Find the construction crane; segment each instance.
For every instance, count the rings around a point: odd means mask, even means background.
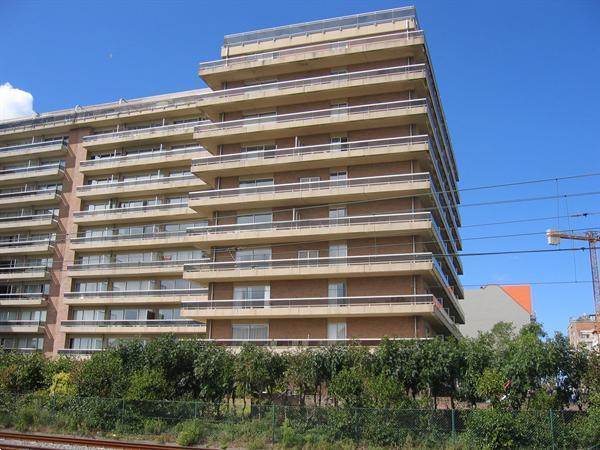
[[[600,232],[596,231],[589,231],[582,235],[569,234],[549,229],[546,233],[548,240],[548,244],[553,245],[558,245],[561,239],[577,240],[582,241],[587,241],[589,246],[589,251],[591,267],[595,311],[595,329],[593,333],[600,334],[600,280],[598,260],[598,244],[600,241]]]

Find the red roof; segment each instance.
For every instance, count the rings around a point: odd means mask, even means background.
[[[531,290],[531,285],[501,285],[500,288],[522,307],[531,315],[533,313],[532,309]]]

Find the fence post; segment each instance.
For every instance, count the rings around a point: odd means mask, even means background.
[[[194,402],[194,419],[197,419],[197,406],[198,402]]]
[[[275,442],[275,431],[276,421],[275,417],[276,409],[275,404],[272,404],[272,443],[274,446]]]
[[[123,398],[121,401],[121,425],[123,426],[125,422],[125,401]]]
[[[549,422],[551,434],[552,450],[556,449],[555,442],[554,421],[554,415],[552,410],[549,410]]]
[[[453,439],[455,438],[456,430],[456,413],[454,408],[452,408],[451,411],[451,434]]]

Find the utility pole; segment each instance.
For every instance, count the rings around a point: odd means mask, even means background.
[[[547,232],[548,244],[553,245],[558,245],[561,239],[566,239],[584,241],[588,241],[591,267],[593,290],[595,310],[595,328],[594,333],[600,336],[600,279],[598,261],[598,244],[600,241],[600,232],[596,231],[591,231],[587,232],[582,235],[569,234],[549,229]]]

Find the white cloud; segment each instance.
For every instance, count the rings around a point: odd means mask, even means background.
[[[0,85],[0,120],[5,120],[23,116],[27,116],[35,114],[33,110],[33,96],[28,92],[15,88],[8,82]]]

